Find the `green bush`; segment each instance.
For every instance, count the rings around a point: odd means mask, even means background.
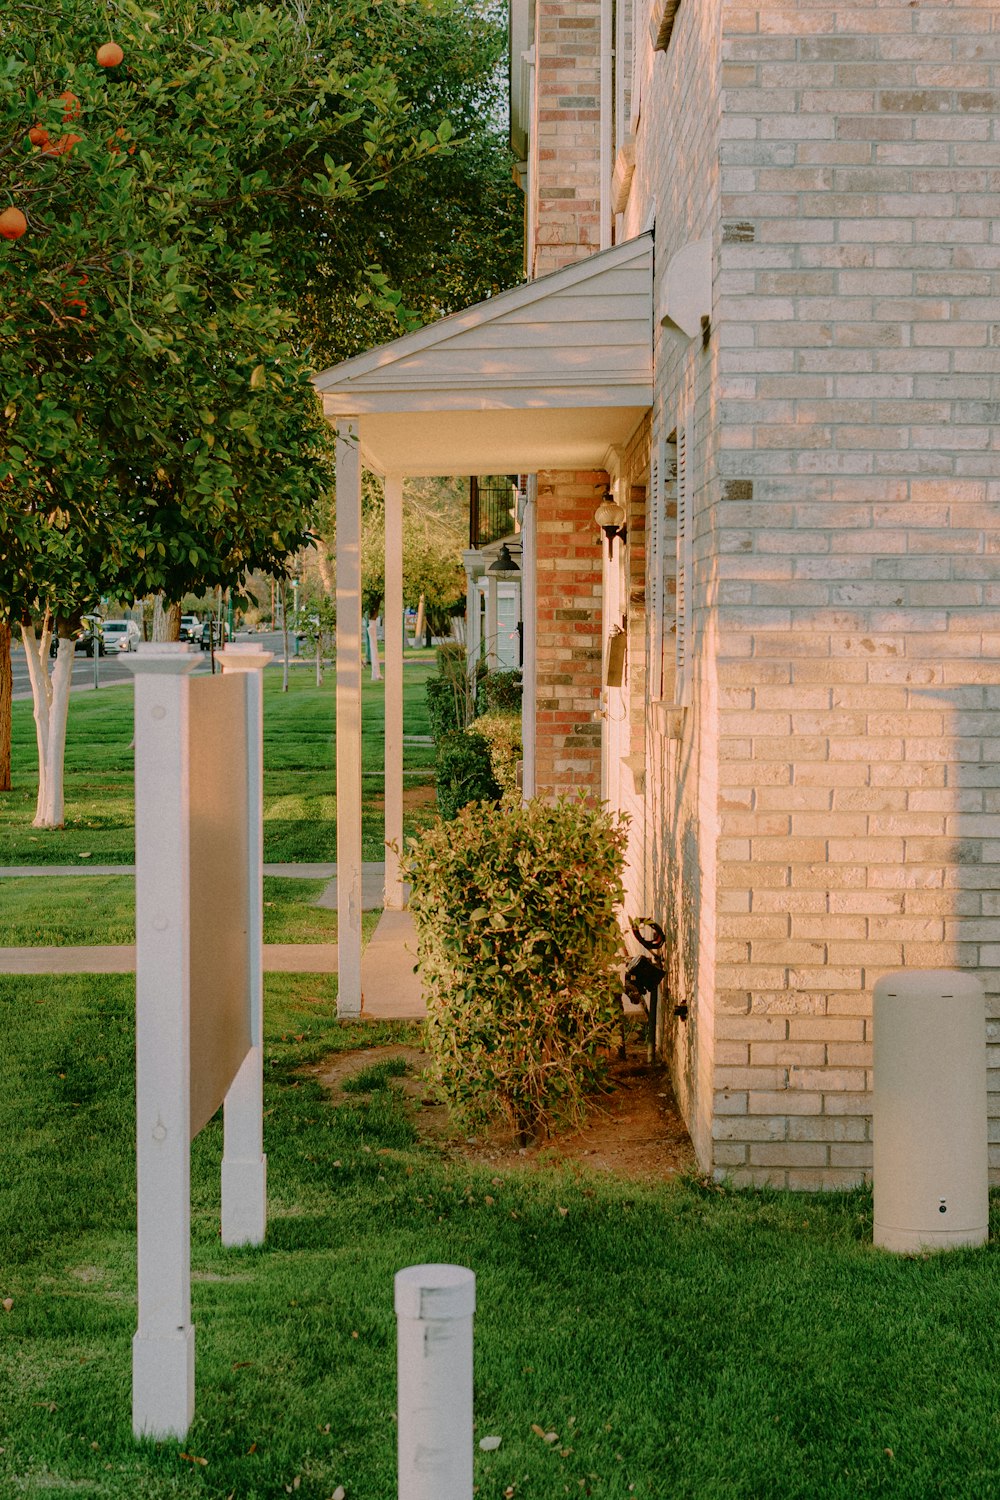
[[[443,735],[438,743],[436,766],[436,792],[438,805],[442,818],[449,820],[454,818],[460,809],[473,802],[497,802],[501,796],[501,788],[493,775],[489,747],[482,735],[460,730]]]
[[[436,649],[436,660],[439,677],[451,678],[459,674],[464,681],[468,668],[467,647],[460,642],[454,641],[447,641],[438,645]]]
[[[441,677],[431,677],[426,681],[425,690],[431,734],[436,743],[450,733],[463,728],[465,720],[465,699],[464,681],[461,685]]]
[[[493,774],[504,795],[516,795],[518,790],[517,783],[517,768],[523,754],[521,723],[519,715],[507,713],[491,713],[479,717],[470,724],[469,730],[481,735],[487,741]]]
[[[520,714],[522,701],[522,675],[519,670],[490,672],[483,678],[481,690],[482,703],[477,702],[478,711],[488,713]]]
[[[461,809],[453,822],[430,829],[409,845],[405,863],[419,945],[418,964],[428,1002],[427,1044],[432,1057],[431,1074],[454,1116],[468,1127],[503,1118],[523,1140],[582,1116],[588,1095],[600,1087],[621,1016],[619,966],[624,953],[614,907],[621,902],[626,824],[578,800],[563,799],[552,806],[541,802]]]

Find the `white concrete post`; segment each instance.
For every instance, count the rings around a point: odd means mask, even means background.
[[[361,642],[361,467],[357,421],[344,420],[337,423],[336,455],[337,593],[336,656],[336,768],[338,897],[338,1016],[360,1016],[362,996],[361,953],[362,892],[361,887],[362,840],[361,823],[361,693],[362,671]]]
[[[248,927],[251,1047],[229,1089],[224,1100],[224,1149],[221,1178],[222,1196],[222,1243],[227,1246],[263,1243],[266,1230],[266,1158],[263,1149],[263,671],[274,655],[248,643],[228,645],[217,657],[224,673],[241,672],[248,675],[247,694],[248,891],[249,895]]]
[[[184,1437],[194,1413],[194,1331],[190,1317],[190,999],[189,959],[188,678],[199,659],[187,644],[142,643],[129,663],[135,675],[136,838],[136,1016],[138,1327],[133,1340],[133,1430],[137,1436]]]
[[[400,910],[405,906],[405,892],[400,876],[400,857],[403,834],[403,481],[400,475],[387,475],[385,479],[385,593],[384,597],[385,641],[385,879],[384,901],[387,909]]]
[[[395,1276],[395,1307],[398,1325],[398,1432],[399,1500],[471,1500],[473,1481],[473,1316],[475,1309],[475,1275],[468,1269],[455,1265],[428,1264],[401,1269]]]

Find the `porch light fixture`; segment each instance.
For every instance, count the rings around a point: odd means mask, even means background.
[[[520,571],[519,567],[513,558],[505,541],[496,559],[487,569],[487,573],[500,577],[517,575]]]
[[[615,538],[620,537],[623,541],[628,533],[625,524],[626,514],[624,508],[615,501],[611,491],[607,489],[595,514],[595,521],[607,537],[609,561],[613,555],[613,543]]]

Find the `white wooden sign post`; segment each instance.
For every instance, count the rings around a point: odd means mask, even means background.
[[[199,657],[185,644],[144,644],[129,662],[135,675],[138,1327],[133,1342],[133,1430],[137,1436],[184,1437],[194,1412],[194,1331],[190,1315],[190,1143],[225,1100],[225,1153],[223,1167],[223,1233],[226,1244],[259,1243],[264,1237],[266,1165],[262,1149],[262,829],[261,780],[262,670],[270,654],[234,646],[221,653],[223,676],[191,678]]]

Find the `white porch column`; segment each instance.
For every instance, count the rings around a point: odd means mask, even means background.
[[[499,664],[497,649],[498,622],[497,599],[498,581],[496,575],[492,575],[487,568],[485,575],[486,587],[486,663],[489,671],[497,671]]]
[[[523,628],[522,709],[522,797],[526,801],[535,796],[537,680],[537,601],[536,566],[537,475],[528,475],[521,525],[521,603]]]
[[[385,640],[385,751],[384,777],[385,791],[385,881],[384,900],[386,908],[399,911],[405,904],[405,892],[400,876],[400,858],[403,834],[403,481],[401,475],[393,474],[385,477],[385,592],[384,596]]]
[[[482,553],[475,549],[463,550],[462,558],[466,573],[467,584],[466,597],[466,627],[467,669],[470,683],[474,682],[474,676],[480,656],[482,641],[480,610],[480,594],[478,582],[483,573],[485,562]]]
[[[224,673],[241,672],[248,675],[247,712],[248,778],[248,926],[251,1047],[229,1088],[224,1101],[224,1150],[222,1166],[222,1243],[227,1246],[263,1243],[266,1231],[266,1157],[263,1150],[263,740],[263,670],[274,656],[250,643],[231,643],[216,655]]]
[[[346,418],[337,423],[336,458],[336,512],[337,534],[336,586],[337,604],[336,647],[336,768],[338,899],[338,1016],[359,1016],[361,1009],[361,869],[362,847],[361,820],[361,691],[362,669],[361,644],[361,465],[357,422]]]

